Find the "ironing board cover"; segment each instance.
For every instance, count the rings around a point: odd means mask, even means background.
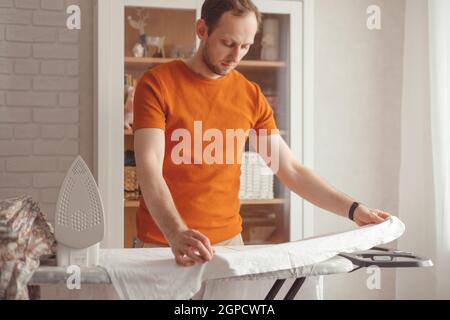
[[[405,226],[397,217],[392,217],[380,224],[361,227],[350,231],[315,237],[293,242],[273,245],[243,246],[232,246],[216,247],[216,256],[208,263],[191,267],[181,267],[176,264],[170,248],[120,249],[100,249],[100,263],[107,271],[120,299],[188,299],[198,292],[204,282],[210,280],[232,278],[246,276],[257,278],[277,277],[277,271],[280,277],[286,277],[286,270],[291,270],[294,276],[298,268],[319,263],[329,259],[340,253],[348,253],[364,250],[396,240],[404,233]]]

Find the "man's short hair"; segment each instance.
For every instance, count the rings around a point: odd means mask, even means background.
[[[208,27],[208,36],[212,33],[223,14],[229,11],[231,11],[233,15],[239,16],[243,16],[249,13],[253,12],[256,17],[258,25],[258,31],[262,20],[262,15],[254,3],[250,0],[205,0],[202,7],[201,14],[201,18],[205,20],[206,24]]]

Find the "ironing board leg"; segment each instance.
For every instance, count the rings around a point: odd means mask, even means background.
[[[302,278],[297,278],[292,285],[285,297],[284,300],[293,300],[303,284],[306,279],[306,277],[300,277]]]
[[[285,279],[277,279],[274,284],[265,298],[265,300],[274,300],[274,299],[281,288],[285,281]]]

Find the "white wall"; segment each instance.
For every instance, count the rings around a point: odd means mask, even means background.
[[[92,110],[92,17],[92,0],[0,0],[0,199],[19,195],[28,194],[38,201],[42,210],[48,215],[49,220],[53,220],[54,210],[58,191],[65,173],[76,155],[81,154],[92,169],[92,133],[93,129]],[[66,7],[70,4],[80,4],[82,12],[82,30],[66,30]]]
[[[398,186],[400,159],[400,123],[402,79],[404,19],[404,0],[315,0],[315,139],[315,171],[338,189],[370,206],[385,210],[396,215],[398,211]],[[381,290],[367,290],[366,281],[368,275],[364,269],[350,274],[331,276],[326,277],[324,288],[324,299],[395,299],[395,273],[391,270],[386,269],[382,271]],[[315,235],[352,229],[351,222],[317,208],[315,212]],[[366,25],[366,10],[369,5],[377,5],[381,7],[382,21],[382,29],[378,31],[369,31]]]

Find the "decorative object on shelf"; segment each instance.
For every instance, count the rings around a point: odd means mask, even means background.
[[[129,73],[126,73],[124,78],[124,87],[127,92],[127,89],[131,86],[133,86],[135,80],[133,79],[133,75]]]
[[[130,150],[126,150],[125,152],[124,165],[127,166],[136,166],[135,157],[134,151]]]
[[[195,45],[190,49],[188,50],[184,50],[184,47],[180,45],[174,45],[171,51],[170,57],[176,59],[186,59],[190,58],[194,56],[196,52],[196,48]]]
[[[130,86],[127,90],[127,97],[126,102],[124,108],[124,127],[127,129],[131,129],[131,127],[133,123],[133,108],[134,98],[135,88],[134,86]]]
[[[273,242],[269,239],[273,236],[277,229],[276,225],[269,225],[265,226],[255,226],[249,229],[249,240],[247,244],[262,244],[270,242]]]
[[[147,36],[145,32],[145,27],[147,24],[148,17],[148,13],[147,12],[144,16],[142,13],[142,9],[140,8],[136,10],[136,14],[138,18],[137,20],[132,20],[134,19],[130,16],[127,17],[129,23],[132,28],[138,30],[139,34],[139,39],[140,43],[144,49],[143,56],[147,56]]]
[[[272,18],[268,18],[263,21],[263,33],[261,45],[262,46],[261,53],[261,59],[263,60],[274,61],[279,60],[279,20]]]
[[[138,199],[140,195],[140,191],[137,179],[136,168],[135,166],[125,166],[124,169],[124,196],[125,200],[134,200]]]
[[[135,20],[130,16],[127,17],[129,23],[132,28],[138,30],[139,34],[139,42],[143,48],[143,52],[142,56],[136,56],[136,54],[140,54],[140,48],[135,45],[133,49],[133,54],[137,57],[141,57],[148,56],[148,47],[156,47],[157,49],[153,57],[158,57],[165,58],[165,54],[164,47],[165,37],[155,36],[148,36],[145,32],[145,28],[147,25],[149,15],[147,12],[144,16],[141,8],[136,10],[137,20]]]
[[[133,56],[137,58],[141,58],[144,57],[145,50],[144,46],[140,43],[136,43],[133,48],[132,50],[133,54]]]
[[[182,50],[182,46],[180,45],[174,45],[174,47],[172,49],[170,56],[172,58],[184,58],[184,55]]]
[[[124,163],[125,167],[124,170],[124,196],[125,200],[134,200],[139,199],[140,191],[137,178],[135,156],[134,151],[130,150],[126,150],[124,154]]]
[[[156,47],[156,51],[153,55],[152,57],[159,58],[164,58],[166,57],[164,48],[165,36],[160,37],[152,36],[147,36],[147,40],[146,41],[148,46],[151,47]]]
[[[246,244],[262,244],[268,242],[270,238],[276,230],[276,224],[277,224],[275,212],[260,210],[252,211],[246,212],[242,212],[243,226],[243,237]]]
[[[273,173],[258,153],[250,151],[244,153],[241,166],[240,186],[239,199],[274,199],[274,193],[273,188],[274,180]]]
[[[125,73],[124,76],[124,102],[123,100],[124,106],[126,102],[128,97],[128,89],[132,86],[134,86],[136,80],[134,79],[132,74],[130,73]]]

